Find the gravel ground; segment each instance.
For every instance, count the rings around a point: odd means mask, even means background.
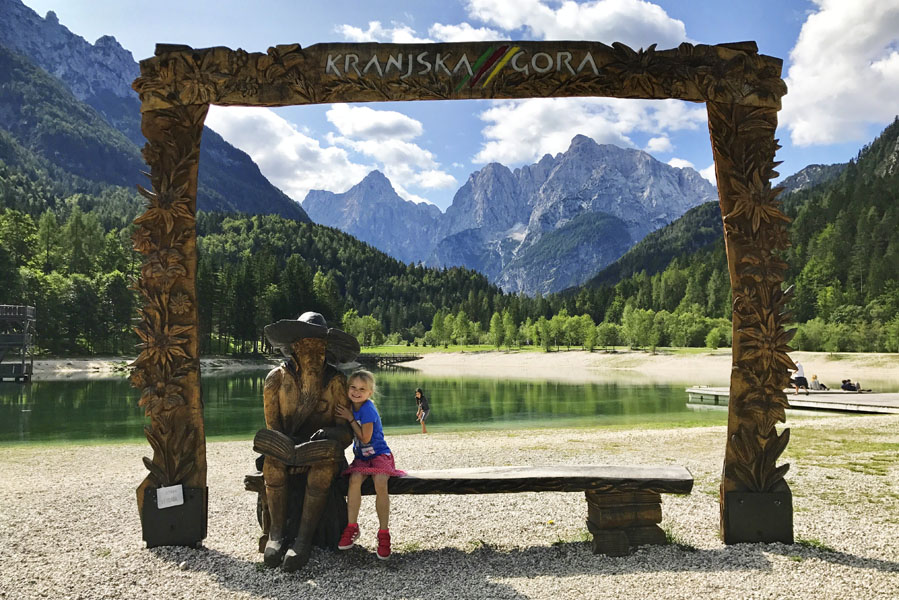
[[[208,445],[209,532],[202,549],[143,547],[134,491],[144,474],[140,458],[151,453],[148,444],[84,446],[0,446],[0,599],[186,598],[532,598],[797,598],[858,599],[899,598],[899,416],[804,418],[790,423],[793,435],[787,459],[792,465],[788,478],[794,494],[796,544],[745,544],[725,547],[719,540],[717,488],[724,446],[724,427],[628,431],[582,429],[406,435],[388,439],[402,469],[514,464],[683,464],[697,480],[691,496],[663,498],[663,524],[678,544],[643,548],[624,558],[592,555],[585,526],[586,504],[581,493],[533,493],[473,496],[396,496],[392,500],[393,557],[384,563],[374,557],[376,523],[372,498],[363,498],[360,546],[341,554],[316,549],[307,567],[292,575],[264,568],[256,548],[255,495],[243,490],[242,479],[255,458],[248,442],[213,442]]]

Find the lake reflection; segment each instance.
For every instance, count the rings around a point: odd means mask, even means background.
[[[428,426],[435,431],[464,430],[487,428],[527,428],[551,426],[636,426],[725,424],[726,411],[694,411],[685,406],[686,396],[683,385],[625,385],[613,383],[578,384],[538,381],[424,377],[414,372],[389,371],[377,373],[378,394],[376,401],[386,430],[395,434],[420,430],[415,419],[414,389],[421,386],[431,401],[432,411]],[[0,442],[30,442],[128,440],[143,439],[143,426],[149,422],[137,404],[139,394],[126,379],[33,382],[27,385],[8,383],[0,384]],[[242,373],[225,376],[203,376],[206,431],[208,437],[251,437],[264,423],[262,409],[263,372]]]

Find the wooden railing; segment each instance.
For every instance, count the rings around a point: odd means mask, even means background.
[[[33,320],[35,317],[35,308],[30,306],[12,305],[0,305],[0,318],[24,318]]]

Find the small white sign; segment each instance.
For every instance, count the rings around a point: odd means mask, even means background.
[[[181,484],[173,486],[157,488],[157,508],[162,509],[182,505],[184,504],[183,491],[183,487]]]

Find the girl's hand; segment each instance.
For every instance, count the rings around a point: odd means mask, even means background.
[[[337,416],[348,421],[348,422],[353,420],[353,414],[351,410],[345,405],[342,404],[337,406],[336,412]]]

